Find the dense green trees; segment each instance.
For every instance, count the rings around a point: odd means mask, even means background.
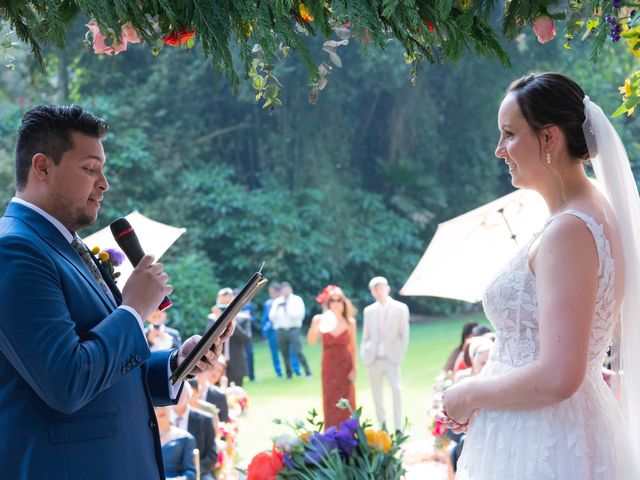
[[[233,97],[228,83],[218,78],[198,50],[168,50],[155,60],[145,50],[133,48],[118,57],[96,56],[71,43],[66,51],[46,50],[48,69],[42,74],[25,58],[16,59],[16,72],[4,72],[0,80],[0,193],[3,207],[13,194],[12,151],[16,128],[25,109],[42,102],[76,102],[107,119],[112,128],[105,144],[111,191],[106,195],[97,228],[134,209],[160,221],[189,229],[163,259],[175,285],[173,320],[186,332],[198,330],[219,286],[238,286],[265,260],[265,273],[273,280],[289,280],[309,303],[326,283],[339,283],[363,307],[367,298],[366,282],[372,275],[385,274],[398,289],[412,271],[437,224],[511,190],[505,167],[493,155],[496,139],[496,110],[503,92],[512,79],[530,70],[561,69],[583,83],[592,97],[611,113],[619,100],[610,87],[627,67],[610,54],[595,69],[579,47],[566,54],[560,44],[542,49],[531,36],[509,47],[514,69],[506,70],[496,62],[468,58],[456,64],[426,67],[418,76],[416,87],[410,84],[410,67],[402,63],[402,48],[392,43],[384,54],[354,44],[340,50],[344,68],[334,70],[316,106],[308,104],[308,75],[295,57],[279,67],[278,76],[285,87],[281,97],[285,104],[272,115],[256,106],[254,93],[247,85]],[[634,160],[640,151],[638,126],[621,118],[616,120]],[[444,312],[460,304],[428,298],[413,305],[415,311]]]

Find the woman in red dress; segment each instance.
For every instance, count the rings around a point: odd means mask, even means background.
[[[355,309],[340,287],[330,284],[316,299],[323,307],[324,313],[314,317],[307,335],[308,343],[313,345],[322,337],[322,377],[324,420],[324,426],[325,430],[350,417],[350,411],[346,409],[340,409],[336,405],[340,399],[344,398],[348,400],[352,408],[356,408],[355,397],[356,359],[356,330]]]

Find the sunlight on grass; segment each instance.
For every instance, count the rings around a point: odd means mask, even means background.
[[[259,451],[270,449],[272,436],[289,431],[286,426],[273,424],[273,418],[279,418],[289,421],[306,418],[308,411],[313,408],[322,414],[320,367],[321,345],[311,346],[304,344],[303,349],[313,373],[313,378],[295,377],[291,380],[277,378],[273,369],[267,342],[262,341],[254,343],[256,376],[257,381],[244,383],[249,396],[249,408],[241,419],[238,451],[240,463],[246,462]],[[484,316],[480,313],[469,316],[441,319],[419,324],[411,324],[410,346],[402,368],[403,382],[403,414],[409,421],[408,432],[412,440],[425,440],[430,436],[428,429],[430,422],[426,415],[431,399],[431,384],[441,369],[449,353],[458,343],[462,326],[465,322],[473,320],[485,323]],[[366,369],[359,361],[356,385],[356,401],[363,409],[363,418],[369,419],[375,423],[375,411],[371,397]],[[391,393],[385,383],[385,404],[388,417],[392,417]]]

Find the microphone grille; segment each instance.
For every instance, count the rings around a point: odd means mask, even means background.
[[[116,239],[124,234],[134,230],[126,218],[119,218],[110,224],[110,228],[113,235]]]

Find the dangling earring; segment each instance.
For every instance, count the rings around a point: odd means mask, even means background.
[[[547,148],[546,159],[546,161],[550,166],[551,162],[551,155],[549,150]]]

